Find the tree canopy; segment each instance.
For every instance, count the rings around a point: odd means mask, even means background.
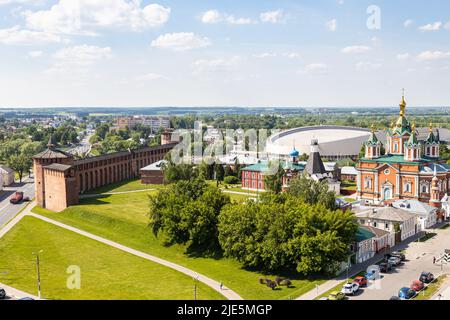
[[[260,202],[251,202],[247,204],[235,204],[227,206],[223,209],[219,219],[219,242],[224,252],[225,256],[236,259],[246,267],[262,269],[268,271],[274,272],[286,269],[290,271],[294,269],[305,275],[319,273],[336,272],[341,262],[347,258],[349,245],[354,242],[357,229],[357,221],[351,213],[339,210],[333,211],[320,204],[311,205],[304,202],[299,198],[287,194],[279,195],[272,194],[262,198]]]
[[[156,196],[150,196],[150,226],[154,234],[161,237],[165,245],[184,244],[188,244],[190,250],[206,254],[208,253],[215,254],[221,250],[218,242],[218,218],[221,211],[222,207],[230,203],[230,198],[222,193],[218,188],[208,185],[202,179],[196,179],[192,181],[180,181],[175,184],[160,190]]]

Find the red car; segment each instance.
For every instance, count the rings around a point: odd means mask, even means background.
[[[361,287],[367,286],[368,282],[366,277],[362,276],[360,276],[356,277],[353,281],[353,283],[355,283],[359,285]]]
[[[19,203],[23,200],[24,194],[23,192],[16,192],[10,199],[10,203],[14,204],[18,204]]]
[[[424,283],[420,281],[417,280],[415,281],[411,284],[410,289],[414,290],[414,291],[418,292],[424,289]]]

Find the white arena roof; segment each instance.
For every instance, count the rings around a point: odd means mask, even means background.
[[[286,156],[292,151],[294,147],[302,154],[310,154],[310,147],[312,139],[317,139],[319,143],[319,150],[322,156],[332,158],[336,158],[353,157],[359,155],[364,142],[369,138],[371,130],[360,128],[333,126],[314,126],[312,127],[305,127],[288,130],[272,136],[268,140],[266,147],[267,154]],[[376,134],[382,143],[385,140],[384,133],[380,132]]]

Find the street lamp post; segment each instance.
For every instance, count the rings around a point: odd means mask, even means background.
[[[197,285],[198,277],[194,278],[193,277],[194,283],[194,301],[198,300],[197,299]]]
[[[42,250],[38,251],[40,252],[34,253],[32,254],[36,256],[37,278],[37,282],[38,292],[38,297],[40,301],[41,299],[41,283],[40,266],[40,254],[44,251]]]

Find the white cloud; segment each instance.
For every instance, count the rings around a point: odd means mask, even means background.
[[[342,53],[351,54],[358,54],[367,52],[371,50],[371,47],[367,46],[356,45],[354,46],[350,46],[346,47],[341,50]]]
[[[331,19],[333,20],[327,21],[325,25],[329,30],[333,32],[337,30],[337,20],[335,19]]]
[[[92,64],[96,61],[103,59],[110,58],[112,51],[110,47],[102,47],[86,45],[81,45],[77,46],[69,47],[61,49],[51,56],[55,59],[73,63],[83,65],[88,65]]]
[[[227,24],[228,23],[234,25],[244,25],[253,24],[257,24],[257,21],[253,20],[249,18],[236,18],[232,15],[230,15],[226,17]]]
[[[34,58],[38,58],[42,57],[44,53],[41,51],[30,51],[28,54],[29,57]]]
[[[299,58],[302,56],[298,53],[292,52],[287,52],[282,54],[284,55],[282,56],[292,59]]]
[[[229,72],[233,70],[237,70],[237,67],[241,59],[239,56],[235,56],[228,59],[224,59],[198,60],[193,64],[194,68],[194,74],[210,73],[223,72]]]
[[[54,76],[65,76],[73,78],[88,76],[89,69],[98,62],[112,57],[112,51],[110,47],[101,47],[89,45],[80,45],[78,46],[67,47],[57,51],[51,56],[54,60],[53,65],[45,71],[46,74]]]
[[[202,14],[201,19],[202,22],[206,24],[214,24],[219,23],[224,21],[229,24],[234,25],[238,25],[257,24],[258,22],[250,18],[238,17],[240,18],[238,18],[233,15],[223,14],[216,10],[209,10]]]
[[[422,26],[419,27],[419,30],[424,31],[436,31],[440,30],[442,26],[442,22],[439,21],[437,22],[432,23]]]
[[[314,63],[306,65],[303,69],[302,69],[298,71],[299,74],[316,73],[325,73],[328,68],[328,66],[326,64],[322,63]]]
[[[404,27],[406,28],[410,28],[408,27],[412,26],[413,22],[413,20],[409,19],[404,22]]]
[[[221,22],[223,19],[223,18],[220,12],[216,10],[209,10],[202,14],[201,21],[206,24],[212,24]]]
[[[265,53],[257,54],[253,55],[253,57],[262,59],[265,58],[271,58],[276,57],[279,55],[276,53],[271,53],[267,52]]]
[[[275,24],[280,23],[284,23],[285,21],[285,15],[283,11],[284,10],[279,9],[278,10],[265,12],[260,14],[260,20],[265,23],[271,23]]]
[[[412,56],[408,53],[402,53],[404,54],[399,54],[397,55],[397,59],[402,61],[405,60],[407,60]]]
[[[382,67],[382,64],[378,63],[366,62],[359,62],[355,65],[357,70],[364,71],[371,71],[379,69]]]
[[[201,37],[189,32],[181,32],[179,33],[168,33],[160,36],[156,39],[152,41],[151,46],[162,49],[166,49],[180,52],[181,51],[186,51],[198,48],[202,48],[210,46],[211,44],[210,40],[206,37]]]
[[[417,60],[422,62],[425,61],[429,61],[440,60],[450,58],[450,52],[434,51],[427,51],[420,53],[416,58]]]
[[[13,44],[17,44],[34,45],[38,44],[59,43],[66,42],[66,40],[57,35],[45,32],[27,30],[25,29],[21,29],[20,26],[13,26],[15,27],[4,29],[0,29],[0,43],[9,45]]]
[[[171,9],[162,6],[158,4],[151,4],[141,8],[141,1],[119,0],[80,0],[76,1],[70,0],[60,0],[48,10],[32,11],[26,11],[22,14],[25,16],[27,26],[32,29],[54,33],[94,35],[101,28],[123,28],[138,31],[151,27],[161,26],[169,20]]]

